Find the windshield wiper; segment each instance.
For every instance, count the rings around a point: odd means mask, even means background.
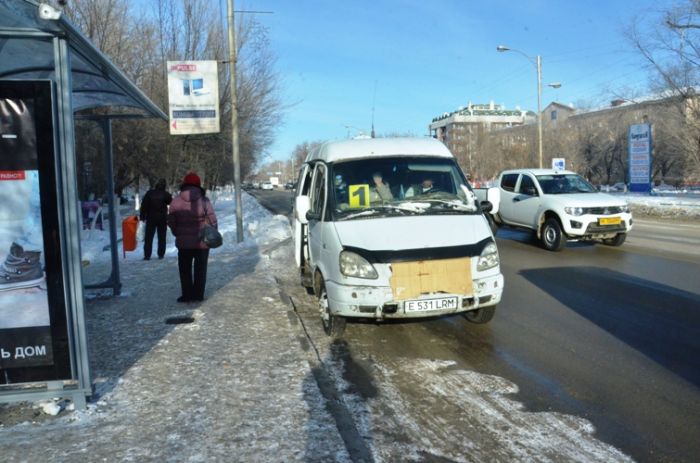
[[[389,204],[373,206],[366,208],[361,211],[342,217],[341,220],[346,220],[361,217],[380,215],[385,215],[392,212],[401,214],[412,213],[417,214],[425,212],[428,209],[429,205],[424,203],[422,207],[416,207],[412,205],[409,207],[405,207],[408,205],[395,205]]]
[[[429,200],[431,205],[439,205],[455,211],[475,212],[477,209],[475,205],[473,206],[468,205],[457,199],[448,201],[444,200],[432,199],[434,200]]]

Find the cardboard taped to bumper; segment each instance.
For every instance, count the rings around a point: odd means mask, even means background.
[[[438,293],[456,294],[469,296],[473,294],[471,268],[471,258],[467,257],[460,258],[432,260],[391,263],[392,273],[390,281],[393,294],[395,300],[404,300],[415,299],[423,295]]]

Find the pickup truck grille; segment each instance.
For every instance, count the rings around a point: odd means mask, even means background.
[[[593,234],[609,233],[618,232],[626,232],[626,226],[625,221],[621,221],[620,225],[599,225],[595,222],[588,225],[588,226],[585,232],[586,235]]]
[[[618,214],[623,212],[623,208],[620,206],[611,206],[607,207],[593,207],[583,208],[585,214],[600,215],[611,215]]]

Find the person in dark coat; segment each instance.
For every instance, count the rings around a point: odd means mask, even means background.
[[[166,239],[168,206],[172,200],[171,194],[166,191],[166,183],[165,179],[159,179],[156,184],[154,189],[149,190],[145,195],[142,202],[140,210],[140,220],[146,222],[144,241],[144,259],[149,260],[152,253],[152,247],[154,236],[157,230],[158,240],[158,247],[157,252],[159,260],[164,257],[166,248]]]
[[[176,301],[181,302],[202,301],[204,297],[209,249],[200,239],[200,232],[208,222],[216,228],[218,224],[213,205],[205,195],[205,191],[201,187],[201,180],[193,171],[184,177],[179,195],[174,198],[170,206],[167,223],[176,239],[176,246],[178,250],[178,264],[182,294]]]

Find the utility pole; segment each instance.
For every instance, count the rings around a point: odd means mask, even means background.
[[[227,15],[228,35],[229,57],[229,67],[231,86],[231,90],[232,145],[232,153],[234,168],[234,183],[236,208],[236,221],[237,243],[243,242],[243,230],[241,192],[240,165],[239,145],[238,118],[236,76],[236,68],[237,52],[235,32],[234,7],[234,0],[227,0]],[[272,11],[238,11],[241,13],[268,14]]]
[[[238,132],[237,88],[236,87],[236,57],[237,53],[235,33],[234,10],[233,0],[227,0],[229,61],[230,84],[231,104],[232,132],[231,136],[232,140],[232,153],[234,169],[234,184],[236,220],[236,228],[237,242],[241,243],[243,239],[242,201],[240,174],[240,162]]]
[[[538,112],[537,116],[538,140],[538,148],[539,168],[542,169],[543,167],[543,134],[542,113],[541,106],[542,84],[542,62],[541,55],[536,55],[537,79],[537,100]]]

